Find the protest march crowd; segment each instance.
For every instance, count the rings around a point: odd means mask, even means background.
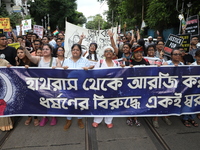
[[[103,56],[101,56],[97,53],[98,43],[90,43],[89,49],[87,51],[83,51],[81,45],[85,35],[80,35],[80,39],[78,43],[74,44],[71,48],[71,57],[65,59],[65,49],[64,47],[65,37],[64,33],[60,32],[56,35],[50,36],[46,35],[41,38],[35,33],[30,32],[23,36],[21,31],[20,36],[16,36],[12,31],[10,37],[7,37],[3,34],[0,35],[0,66],[25,66],[26,68],[33,67],[52,67],[52,69],[57,67],[66,69],[71,68],[81,68],[85,70],[96,68],[121,67],[130,66],[128,67],[133,67],[137,65],[154,65],[158,66],[165,65],[171,65],[175,66],[184,65],[200,65],[200,48],[197,47],[198,37],[194,36],[191,38],[190,49],[188,53],[180,46],[172,50],[171,54],[168,55],[163,51],[165,44],[161,36],[158,35],[156,40],[154,42],[153,37],[149,36],[147,41],[141,38],[140,37],[139,30],[135,32],[128,32],[123,35],[124,36],[118,35],[116,42],[113,37],[115,35],[109,29],[108,34],[111,42],[110,45],[103,48]],[[36,116],[33,117],[29,116],[25,122],[25,125],[29,125],[33,119],[34,126],[45,126],[49,120],[49,118],[44,116],[40,119]],[[187,127],[193,126],[198,127],[198,124],[194,121],[195,117],[200,118],[200,114],[191,114],[189,115],[182,115],[182,122]],[[108,128],[113,128],[113,122],[112,124],[113,117],[94,117],[92,126],[96,128],[104,120]],[[8,131],[13,128],[12,117],[0,117],[0,129],[3,131]],[[126,120],[127,125],[132,126],[134,125],[139,126],[141,125],[137,118],[138,117],[128,117]],[[72,117],[66,117],[66,123],[64,126],[64,130],[68,130],[72,123]],[[152,120],[152,123],[155,128],[159,128],[158,117],[154,116]],[[78,117],[77,120],[79,128],[83,129],[85,127],[81,117]],[[168,115],[162,118],[167,125],[172,124]],[[50,123],[52,126],[56,125],[57,121],[56,117],[52,117]],[[16,50],[14,47],[8,46],[8,44],[17,43],[17,41],[20,45]],[[1,101],[0,105],[5,102]],[[92,60],[96,63],[91,63]]]

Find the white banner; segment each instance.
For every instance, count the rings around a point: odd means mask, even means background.
[[[82,47],[83,51],[86,50],[87,50],[88,52],[90,43],[97,43],[98,47],[97,49],[97,53],[101,56],[103,55],[103,48],[106,46],[111,45],[110,38],[107,32],[110,29],[102,30],[96,30],[86,29],[79,26],[74,25],[68,22],[66,22],[65,40],[65,46],[64,44],[65,50],[65,57],[67,57],[67,58],[71,56],[71,48],[73,44],[78,43],[81,35],[84,34],[85,36],[85,37],[82,42]],[[114,34],[114,39],[116,42],[117,32],[117,27],[115,27],[111,29]]]

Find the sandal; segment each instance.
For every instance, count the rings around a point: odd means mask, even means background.
[[[25,121],[25,125],[29,125],[31,123],[32,119],[32,117],[27,117],[29,118]]]
[[[188,120],[194,127],[198,127],[198,123],[197,123],[193,120]]]
[[[141,126],[141,123],[137,120],[135,120],[135,124],[137,127]]]
[[[187,127],[191,127],[191,126],[188,120],[183,120],[183,124]]]
[[[38,126],[40,123],[38,119],[34,119],[34,126]]]
[[[133,122],[132,118],[127,118],[126,122],[128,126],[133,126]]]

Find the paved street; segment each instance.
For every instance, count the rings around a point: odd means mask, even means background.
[[[144,118],[139,118],[142,124],[140,128],[135,126],[131,127],[126,125],[125,118],[114,118],[113,122],[114,124],[114,128],[108,130],[104,123],[100,124],[96,129],[91,126],[92,118],[84,119],[84,121],[86,124],[87,128],[82,130],[78,128],[77,123],[77,118],[73,118],[73,123],[71,127],[68,131],[63,131],[63,126],[65,123],[65,118],[58,118],[58,122],[56,126],[51,126],[48,124],[44,127],[34,127],[33,122],[28,126],[23,125],[27,117],[21,117],[16,126],[11,132],[0,132],[0,138],[5,138],[6,134],[10,133],[6,138],[4,142],[1,146],[1,150],[62,150],[66,149],[71,150],[83,150],[87,149],[96,150],[129,150],[133,149],[144,150],[158,150],[162,149],[183,150],[198,150],[200,146],[200,128],[196,127],[186,128],[180,120],[180,117],[171,117],[173,124],[170,126],[166,125],[160,117],[159,120],[160,128],[156,130],[157,134],[164,140],[160,142],[157,137],[153,133],[148,123],[151,122],[151,118],[146,119]],[[164,147],[161,143],[164,141],[164,142],[168,147]],[[200,124],[200,120],[196,121]]]

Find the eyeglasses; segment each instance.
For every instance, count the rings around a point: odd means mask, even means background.
[[[110,52],[114,52],[111,50],[105,50],[104,52],[106,53]]]
[[[59,49],[61,50],[56,50],[59,51],[65,51],[63,50]]]
[[[77,51],[77,52],[81,50],[77,49],[72,49],[72,51]]]
[[[156,44],[159,45],[165,45],[163,44]]]
[[[6,39],[0,39],[1,40],[8,40]]]
[[[194,40],[199,40],[197,39],[191,39]]]
[[[181,56],[180,52],[179,54],[177,53],[171,55],[177,56]]]

